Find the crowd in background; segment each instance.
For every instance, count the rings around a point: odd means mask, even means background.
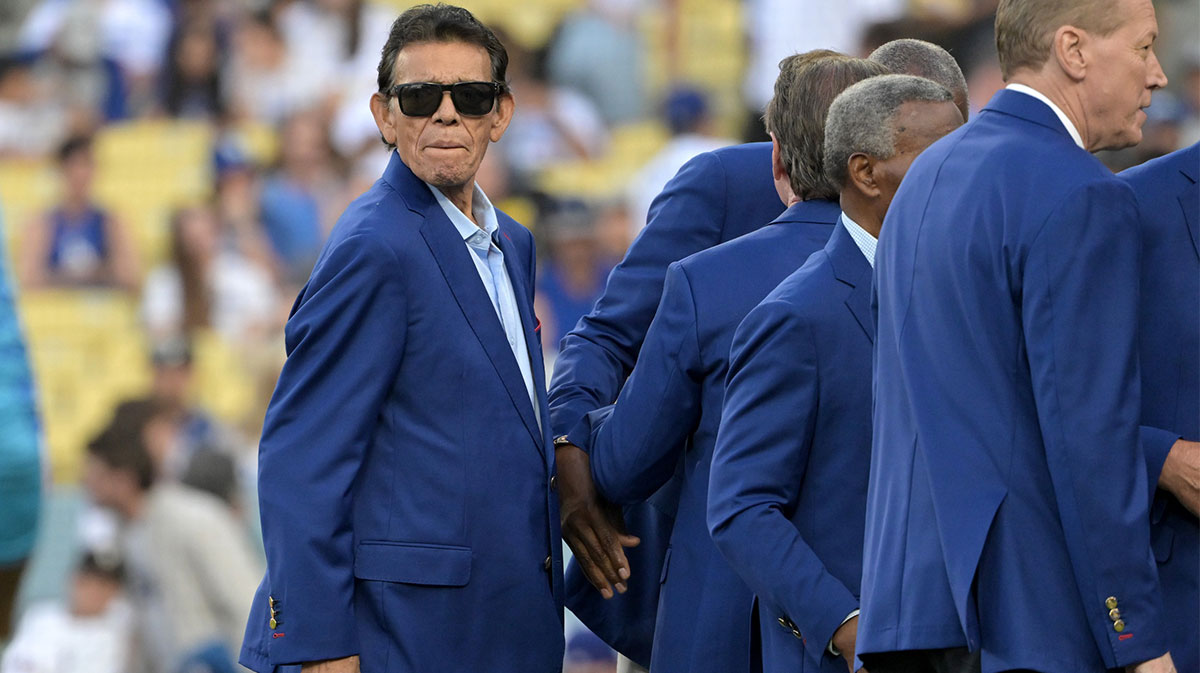
[[[283,323],[340,211],[380,175],[388,157],[366,103],[376,85],[376,67],[389,25],[405,4],[346,0],[6,0],[0,8],[0,162],[52,165],[60,185],[53,206],[26,220],[5,222],[17,241],[10,265],[22,296],[53,288],[102,289],[131,297],[149,348],[153,382],[143,395],[122,401],[80,452],[86,501],[74,528],[42,534],[78,537],[78,562],[56,605],[27,605],[0,672],[128,671],[130,657],[152,671],[228,671],[262,561],[255,546],[254,423],[232,424],[193,404],[193,340],[204,330],[235,346],[239,362],[259,383],[261,410],[283,359]],[[717,90],[684,75],[690,53],[681,33],[691,11],[705,11],[721,0],[572,1],[541,41],[502,34],[511,58],[509,75],[517,106],[512,126],[486,159],[478,178],[489,198],[532,229],[539,242],[538,311],[549,366],[559,340],[590,307],[647,216],[651,200],[689,157],[723,145],[766,138],[760,118],[783,56],[819,46],[860,54],[896,37],[924,38],[949,48],[966,72],[975,111],[1002,85],[990,30],[996,0],[744,0],[738,4],[745,49],[740,91]],[[211,128],[208,197],[176,206],[156,223],[168,244],[160,259],[141,251],[128,223],[96,196],[96,139],[108,129],[149,120],[188,120]],[[1118,170],[1200,140],[1200,56],[1195,43],[1196,10],[1189,1],[1156,1],[1164,33],[1159,50],[1172,85],[1155,95],[1141,145],[1100,157]],[[547,188],[547,177],[564,165],[606,161],[621,130],[636,125],[657,128],[656,144],[615,189],[574,192]],[[568,672],[612,670],[611,652],[582,635],[569,640]],[[277,151],[267,158],[255,153],[240,130],[249,124],[270,128]],[[138,618],[156,623],[157,639],[133,642],[124,637]],[[647,72],[653,44],[664,49],[665,76],[655,83]]]

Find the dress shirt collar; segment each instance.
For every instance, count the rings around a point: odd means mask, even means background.
[[[874,268],[874,264],[877,245],[877,239],[850,218],[843,211],[840,218],[843,225],[872,268]]]
[[[1072,122],[1058,106],[1042,93],[1026,85],[1015,83],[1010,83],[1004,88],[1026,94],[1046,104],[1060,120],[1077,146],[1086,150],[1080,134]]]
[[[475,219],[481,226],[475,224],[437,188],[426,183],[440,206],[462,237],[469,245],[482,244],[485,249],[491,244],[492,237],[498,230],[498,221],[494,207],[477,182],[473,188],[473,200],[472,209]]]

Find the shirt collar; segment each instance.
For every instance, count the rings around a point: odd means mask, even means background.
[[[1061,109],[1045,95],[1029,86],[1017,83],[1010,83],[1004,88],[1029,95],[1049,106],[1062,123],[1077,146],[1086,150],[1080,134],[1076,127]]]
[[[841,221],[843,225],[872,268],[874,268],[874,264],[877,245],[877,239],[850,218],[844,211],[841,215]]]
[[[490,243],[492,237],[498,230],[498,221],[494,207],[477,182],[473,188],[472,210],[475,220],[483,226],[478,226],[474,223],[445,196],[440,189],[426,183],[438,203],[458,232],[466,242],[470,243],[481,240],[478,234],[483,233]]]

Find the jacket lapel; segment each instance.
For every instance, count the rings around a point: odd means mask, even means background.
[[[544,438],[539,428],[519,369],[496,311],[480,279],[465,243],[425,185],[393,154],[382,179],[400,193],[409,209],[424,218],[420,231],[469,325],[484,350],[541,454],[545,455]],[[517,302],[522,308],[522,319],[526,322],[522,292],[517,290]],[[510,265],[508,274],[514,278],[514,290],[518,281]],[[539,368],[534,366],[535,386]]]
[[[872,344],[874,343],[874,321],[871,311],[871,295],[872,273],[871,266],[844,226],[838,224],[835,228],[825,249],[830,258],[835,277],[841,282],[849,286],[851,290],[844,302]]]
[[[1181,168],[1180,172],[1187,181],[1184,188],[1178,197],[1179,202],[1194,250],[1200,258],[1200,232],[1198,228],[1200,224],[1200,205],[1197,201],[1195,185],[1197,181],[1196,168],[1188,163],[1185,168]],[[1189,155],[1194,162],[1195,154],[1194,152]]]

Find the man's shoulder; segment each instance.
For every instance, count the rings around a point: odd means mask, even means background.
[[[1188,180],[1195,184],[1195,177],[1200,170],[1200,142],[1149,161],[1120,172],[1119,177],[1132,185],[1139,191],[1171,187],[1171,181],[1177,177],[1182,180]]]

